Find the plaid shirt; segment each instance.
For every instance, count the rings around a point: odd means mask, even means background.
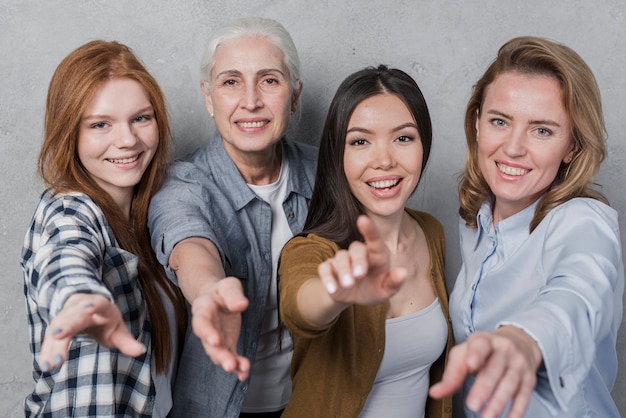
[[[155,392],[151,377],[150,339],[150,327],[146,305],[138,282],[137,257],[119,247],[111,229],[100,208],[86,195],[75,193],[54,195],[46,190],[42,195],[25,238],[21,263],[24,274],[24,285],[30,332],[30,349],[33,354],[33,376],[36,388],[25,399],[26,416],[63,416],[118,417],[122,416],[141,417],[152,415]],[[39,359],[41,344],[51,320],[58,314],[67,298],[76,293],[90,293],[104,295],[118,306],[131,333],[148,348],[146,354],[136,358],[126,356],[113,349],[106,348],[87,336],[78,336],[71,342],[68,359],[60,369],[55,369],[48,373],[42,371]]]

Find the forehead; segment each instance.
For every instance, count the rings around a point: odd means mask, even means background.
[[[216,48],[211,76],[213,77],[225,71],[245,73],[250,71],[255,73],[261,69],[277,69],[288,75],[288,70],[285,64],[284,54],[282,50],[275,45],[269,38],[262,36],[243,36],[223,42]]]
[[[483,106],[489,107],[491,105],[518,107],[523,107],[528,111],[546,111],[550,110],[560,113],[566,113],[561,85],[556,78],[547,75],[537,74],[531,74],[516,72],[506,72],[497,76],[486,88],[483,97]]]

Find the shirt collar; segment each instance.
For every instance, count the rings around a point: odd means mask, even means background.
[[[226,151],[223,140],[218,133],[210,140],[209,151],[209,161],[213,162],[212,170],[218,175],[214,178],[220,183],[220,187],[224,190],[232,190],[231,196],[235,208],[239,210],[258,197],[247,184],[235,164]],[[292,192],[300,194],[310,200],[312,193],[312,188],[307,178],[305,168],[302,163],[294,154],[296,153],[293,144],[283,138],[280,142],[283,148],[283,159],[289,160],[289,169],[287,181],[287,187],[285,195],[286,200]]]
[[[501,246],[506,254],[511,254],[520,246],[529,235],[529,226],[534,216],[536,207],[540,199],[538,199],[530,205],[521,211],[509,217],[502,220],[494,227],[493,222],[493,212],[492,207],[493,203],[493,199],[489,199],[488,201],[484,202],[480,209],[477,216],[477,221],[479,229],[479,235],[485,234],[492,239],[496,239]]]

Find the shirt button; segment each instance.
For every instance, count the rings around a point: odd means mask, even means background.
[[[241,388],[242,392],[246,393],[248,389],[248,384],[243,384]]]
[[[295,215],[293,211],[289,211],[287,215],[288,219],[291,220],[295,217]]]

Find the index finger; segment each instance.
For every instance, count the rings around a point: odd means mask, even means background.
[[[365,215],[360,215],[357,219],[357,227],[359,231],[362,235],[365,241],[366,246],[368,247],[368,251],[380,252],[384,252],[386,249],[386,247],[377,228],[369,217]]]

